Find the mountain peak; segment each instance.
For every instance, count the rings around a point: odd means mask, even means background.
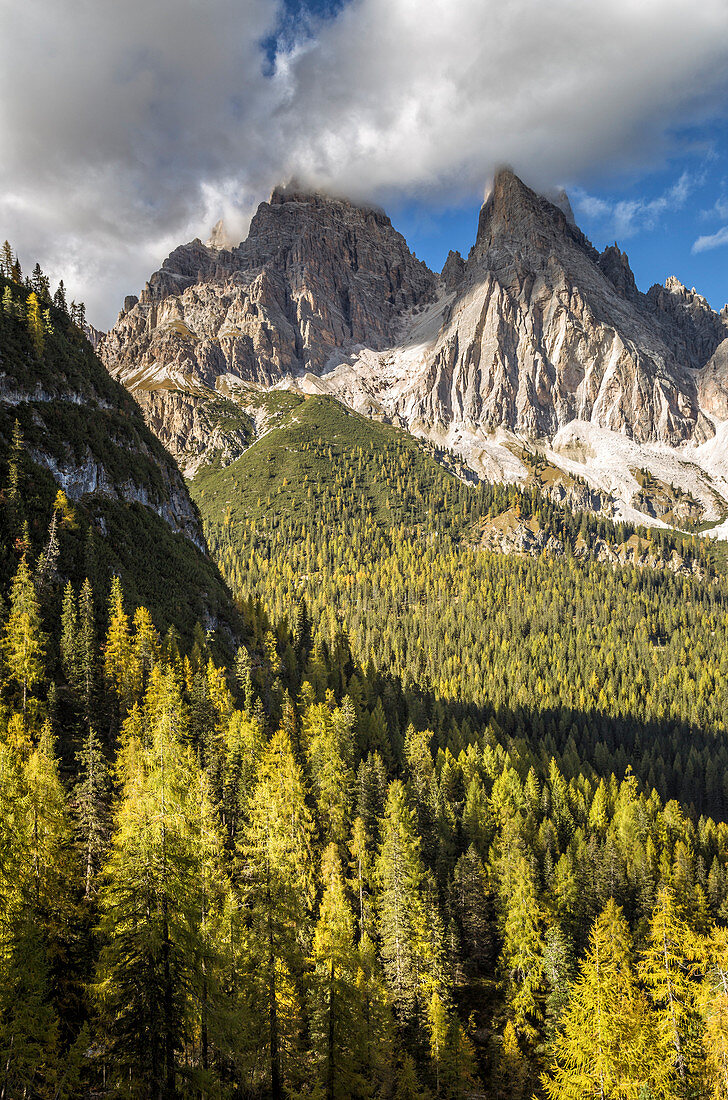
[[[630,266],[627,254],[621,250],[616,243],[606,247],[599,257],[599,266],[610,281],[623,296],[633,300],[637,298],[639,294],[633,273]]]
[[[308,203],[325,201],[326,197],[314,188],[305,188],[296,178],[284,183],[277,184],[273,189],[269,199],[269,205],[274,206],[295,202],[300,203]]]
[[[233,243],[229,236],[227,229],[221,217],[214,226],[210,236],[206,242],[206,247],[217,251],[221,251],[230,248]]]
[[[508,167],[502,167],[496,172],[492,186],[481,209],[475,247],[477,253],[481,254],[491,249],[500,241],[510,238],[525,240],[531,245],[548,247],[549,239],[556,235],[570,234],[585,240],[574,224],[573,215],[565,193],[556,196],[556,203],[531,189]]]

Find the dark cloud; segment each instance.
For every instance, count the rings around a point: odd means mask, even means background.
[[[537,185],[580,180],[599,171],[649,166],[667,154],[674,127],[723,108],[728,72],[728,6],[721,0],[695,5],[676,0],[606,0],[598,5],[577,0],[425,0],[355,0],[326,22],[305,21],[305,33],[296,39],[274,0],[30,0],[4,9],[0,64],[5,79],[0,111],[0,235],[8,235],[28,260],[38,258],[54,275],[65,273],[96,323],[109,324],[124,293],[137,288],[175,242],[206,232],[222,213],[240,235],[251,210],[277,179],[295,175],[339,192],[376,200],[400,190],[471,196],[499,162],[507,161]],[[285,26],[275,57],[271,43]]]

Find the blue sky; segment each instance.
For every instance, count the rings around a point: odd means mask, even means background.
[[[693,249],[699,239],[715,235],[725,223],[728,209],[728,136],[722,126],[706,126],[706,136],[711,138],[711,155],[693,153],[675,157],[658,170],[620,179],[598,177],[587,181],[588,186],[568,188],[578,226],[599,250],[616,241],[628,255],[639,288],[646,291],[653,283],[664,283],[666,276],[675,275],[688,287],[695,287],[717,311],[728,302],[728,236],[723,244]],[[415,200],[395,200],[387,206],[391,219],[421,260],[435,270],[440,270],[450,248],[458,250],[465,256],[474,242],[482,196],[474,195],[471,202],[452,206]]]
[[[627,251],[641,288],[674,273],[720,308],[728,297],[725,274],[728,245],[728,7],[726,0],[548,0],[203,0],[126,0],[123,5],[74,0],[32,0],[7,8],[0,37],[0,239],[9,238],[26,267],[38,260],[54,282],[63,277],[72,296],[86,301],[88,318],[102,329],[112,323],[126,294],[137,292],[176,244],[206,236],[222,216],[233,244],[245,236],[251,215],[275,184],[295,177],[305,185],[383,207],[420,257],[438,270],[451,247],[466,253],[473,242],[484,187],[498,165],[507,164],[538,191],[566,186],[579,224],[598,248],[616,240]]]

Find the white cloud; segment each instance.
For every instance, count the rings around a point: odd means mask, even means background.
[[[728,7],[723,0],[706,0],[697,7],[682,0],[604,0],[600,4],[570,0],[353,0],[340,14],[279,56],[273,77],[266,77],[260,42],[278,23],[277,0],[28,0],[23,4],[4,3],[0,55],[5,90],[0,105],[0,236],[8,235],[28,261],[37,259],[55,275],[71,272],[72,290],[86,297],[91,320],[107,325],[124,294],[138,288],[172,243],[206,232],[224,209],[243,226],[252,206],[278,179],[293,175],[340,192],[385,203],[392,194],[417,191],[439,198],[473,196],[497,163],[508,162],[536,186],[653,165],[669,152],[673,128],[723,108],[728,80]],[[613,212],[628,229],[661,215],[648,203]],[[679,190],[664,201],[681,202]]]
[[[623,200],[612,203],[602,198],[596,197],[577,187],[572,191],[572,199],[579,213],[589,218],[608,223],[616,238],[623,240],[634,235],[643,230],[655,228],[662,216],[683,208],[692,191],[703,182],[703,176],[690,173],[685,171],[674,184],[661,194],[651,199],[640,198],[631,200]]]
[[[724,245],[728,245],[728,225],[722,227],[713,234],[698,237],[694,243],[691,250],[694,254],[714,249]]]

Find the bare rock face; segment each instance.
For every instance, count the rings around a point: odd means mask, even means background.
[[[715,313],[704,298],[693,289],[689,290],[673,275],[666,279],[664,287],[656,284],[647,293],[648,306],[654,309],[656,319],[662,327],[670,346],[678,361],[694,369],[700,369],[705,365],[718,346],[728,335],[728,318],[724,311]]]
[[[460,287],[465,273],[465,262],[460,252],[451,250],[443,267],[440,278],[447,290],[454,290]]]
[[[481,211],[476,241],[466,261],[451,251],[439,279],[417,260],[382,211],[290,187],[277,189],[255,214],[246,241],[230,249],[220,225],[206,246],[198,239],[175,250],[149,280],[138,301],[128,299],[118,320],[98,348],[107,368],[137,395],[150,425],[172,452],[191,469],[208,448],[234,457],[245,440],[233,434],[226,446],[199,397],[223,389],[229,376],[269,389],[283,380],[313,392],[323,388],[359,410],[434,438],[484,438],[501,429],[529,438],[549,440],[570,421],[585,421],[647,444],[703,443],[715,433],[710,417],[728,415],[727,316],[713,312],[703,298],[673,279],[643,295],[637,287],[626,256],[615,244],[599,254],[578,229],[564,194],[551,201],[529,189],[509,170],[501,170]]]
[[[234,249],[219,249],[220,227],[207,246],[196,240],[175,250],[147,283],[138,302],[122,314],[100,349],[109,370],[133,389],[155,388],[166,379],[182,385],[199,382],[213,387],[217,377],[229,373],[247,381],[271,385],[287,375],[321,371],[333,349],[360,342],[381,348],[394,338],[398,316],[434,292],[436,279],[425,266],[414,258],[383,212],[293,189],[277,188],[255,214],[247,240]]]
[[[699,410],[695,380],[676,357],[655,317],[637,290],[625,256],[614,248],[600,256],[562,210],[529,189],[507,169],[497,175],[491,194],[481,210],[477,240],[469,256],[463,288],[435,348],[430,375],[431,389],[426,398],[430,414],[445,420],[459,407],[463,418],[480,427],[504,426],[523,434],[548,438],[571,419],[587,420],[640,439],[671,443],[708,434],[711,429]]]
[[[699,374],[699,393],[702,407],[715,418],[722,421],[728,419],[728,336],[718,346]]]

